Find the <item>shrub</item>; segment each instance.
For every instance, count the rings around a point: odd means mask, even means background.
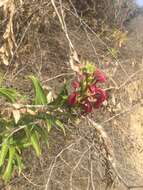
[[[89,63],[81,67],[80,72],[76,74],[76,76],[74,80],[70,86],[66,82],[61,91],[57,97],[51,102],[48,101],[46,94],[39,80],[33,76],[28,77],[32,82],[35,93],[35,96],[33,100],[31,105],[27,104],[27,98],[21,95],[13,89],[6,88],[2,87],[0,89],[0,97],[6,99],[6,103],[4,105],[4,110],[1,110],[0,115],[0,141],[1,145],[0,160],[0,170],[2,177],[5,182],[9,181],[12,176],[14,169],[20,174],[24,166],[22,155],[22,151],[27,148],[32,147],[35,151],[38,157],[42,154],[40,143],[41,139],[49,146],[48,136],[53,127],[58,127],[66,135],[65,125],[69,119],[81,118],[81,115],[86,115],[89,113],[91,113],[94,108],[99,108],[102,104],[107,98],[107,93],[97,85],[106,81],[106,77],[100,70],[96,69],[93,65]],[[71,85],[72,89],[69,89]]]

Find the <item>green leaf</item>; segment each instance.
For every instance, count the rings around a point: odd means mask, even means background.
[[[41,150],[38,136],[37,132],[34,130],[32,130],[30,137],[32,145],[35,150],[36,153],[38,157],[41,155]]]
[[[96,69],[94,65],[88,62],[87,62],[84,68],[83,67],[83,71],[87,72],[88,73],[93,73]]]
[[[8,147],[7,142],[4,138],[3,143],[1,148],[0,157],[0,167],[4,166],[3,165],[8,152]],[[5,142],[4,143],[4,141],[5,141]]]
[[[35,104],[38,105],[43,105],[47,104],[47,98],[45,93],[40,82],[36,77],[32,76],[28,77],[31,79],[35,92]]]
[[[46,130],[43,130],[45,129],[39,126],[36,126],[37,133],[40,134],[40,135],[42,139],[42,141],[43,139],[48,147],[49,147],[48,136],[48,134]]]
[[[3,177],[2,177],[5,182],[8,182],[12,176],[13,168],[13,163],[15,155],[15,148],[16,147],[12,146],[10,147],[9,148],[9,154],[8,163],[6,167],[5,171],[3,175]]]
[[[54,124],[53,119],[52,118],[48,118],[46,121],[48,133],[52,130],[51,129]]]
[[[48,133],[51,131],[52,125],[50,121],[48,119],[47,122],[47,127]]]
[[[21,151],[22,150],[29,147],[30,145],[31,147],[31,142],[29,142],[29,138],[28,140],[27,136],[23,136],[23,137],[18,134],[18,137],[17,135],[15,141],[17,148],[17,149],[20,153]]]
[[[67,100],[68,96],[68,83],[65,83],[62,89],[61,90],[61,91],[58,96],[51,104],[52,105],[54,105],[56,107],[60,107],[64,105]]]
[[[4,97],[8,100],[13,103],[15,102],[17,97],[18,97],[19,94],[13,89],[6,88],[2,87],[1,89],[0,87],[0,96]]]
[[[41,150],[39,140],[39,134],[38,136],[37,132],[35,128],[36,128],[36,125],[30,125],[32,126],[27,126],[29,127],[25,128],[26,134],[30,141],[32,146],[33,146],[34,149],[38,157],[41,155]],[[30,128],[32,129],[29,129]]]
[[[55,122],[56,125],[61,129],[62,129],[62,130],[65,136],[66,134],[64,125],[60,120],[56,119]]]
[[[24,166],[21,156],[18,155],[18,153],[15,154],[16,158],[16,162],[18,169],[18,170],[19,176],[21,172],[24,167]]]

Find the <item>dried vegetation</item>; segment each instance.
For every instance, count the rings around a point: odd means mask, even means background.
[[[142,158],[143,154],[142,123],[142,99],[143,95],[142,88],[143,82],[142,77],[143,71],[142,54],[131,54],[134,50],[133,45],[136,41],[129,32],[127,34],[125,25],[131,18],[136,15],[136,10],[132,2],[118,1],[100,1],[88,0],[84,1],[76,0],[63,1],[47,0],[34,1],[23,0],[19,1],[7,0],[0,1],[0,36],[0,55],[1,59],[0,72],[0,84],[10,87],[18,88],[22,92],[33,94],[25,76],[34,73],[39,77],[47,89],[52,89],[56,93],[64,80],[70,79],[74,72],[78,70],[79,64],[85,59],[91,61],[96,65],[104,70],[108,77],[108,83],[106,87],[108,89],[110,97],[108,103],[102,107],[100,111],[93,114],[88,118],[83,120],[82,124],[73,125],[73,123],[68,123],[66,128],[67,132],[66,138],[59,132],[53,130],[50,136],[51,145],[49,149],[43,146],[44,152],[40,160],[36,159],[35,154],[29,150],[24,153],[27,166],[21,176],[15,175],[12,181],[7,185],[1,184],[1,189],[27,190],[84,190],[113,189],[120,190],[143,189],[143,176],[142,172],[143,166]]]

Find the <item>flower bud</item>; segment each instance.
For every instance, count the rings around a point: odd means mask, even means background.
[[[80,83],[77,81],[73,81],[72,83],[72,87],[75,89],[79,88],[80,87]]]
[[[105,90],[104,92],[104,90],[100,88],[96,88],[95,95],[95,97],[97,100],[94,105],[95,108],[99,108],[103,102],[107,99],[107,94]]]
[[[68,100],[68,104],[71,105],[75,105],[77,101],[77,99],[78,93],[74,92],[73,93],[69,95]]]
[[[104,76],[104,72],[103,74],[98,68],[94,73],[94,76],[97,81],[95,82],[99,82],[102,83],[106,82],[106,79],[107,81],[105,74]]]
[[[91,85],[90,84],[89,89],[92,94],[94,94],[96,93],[96,88],[97,88],[95,84]]]

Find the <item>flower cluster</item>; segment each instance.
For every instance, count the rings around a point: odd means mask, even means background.
[[[93,66],[88,64],[87,66],[83,67],[81,73],[79,74],[78,72],[77,77],[77,79],[72,82],[72,86],[73,90],[69,96],[68,97],[68,105],[70,106],[74,106],[81,109],[83,114],[87,114],[91,112],[92,112],[93,108],[99,108],[102,104],[107,98],[107,94],[105,90],[101,89],[98,85],[99,83],[103,83],[106,82],[106,76],[98,69],[97,69]]]

